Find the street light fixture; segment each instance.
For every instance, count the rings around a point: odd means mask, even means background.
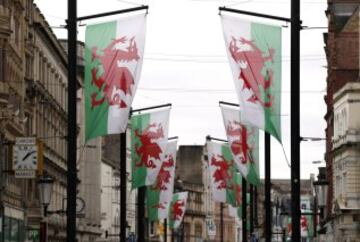
[[[322,219],[323,217],[323,209],[325,208],[326,204],[327,195],[328,191],[328,182],[325,180],[319,180],[314,182],[315,191],[317,200],[317,204],[321,211],[320,215]]]
[[[46,218],[47,214],[47,209],[50,203],[52,194],[54,180],[50,177],[41,177],[39,181],[40,199],[44,209],[44,215]]]
[[[128,240],[131,231],[131,227],[128,223],[128,221],[126,221],[126,237]]]
[[[319,167],[319,173],[317,177],[317,181],[313,182],[315,193],[315,204],[314,211],[316,214],[319,207],[320,211],[320,215],[319,219],[320,229],[319,234],[321,230],[322,232],[322,223],[324,220],[324,210],[327,204],[328,182],[326,176],[326,167]],[[314,232],[316,233],[316,226]]]

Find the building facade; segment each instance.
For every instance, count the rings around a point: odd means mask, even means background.
[[[102,233],[101,238],[97,241],[118,241],[120,232],[120,161],[120,135],[108,135],[102,139],[102,162],[99,174],[101,174],[101,225]],[[126,207],[127,231],[129,233],[135,233],[136,229],[136,189],[132,190],[130,180],[131,159],[130,142],[130,133],[128,130],[127,135],[127,158],[126,162],[128,178],[127,185],[126,201],[127,201]]]
[[[174,237],[181,239],[176,241],[182,241],[197,242],[206,240],[206,224],[205,220],[206,218],[205,203],[206,199],[204,196],[204,189],[206,185],[204,184],[202,168],[203,160],[203,146],[197,145],[188,146],[186,145],[180,145],[177,153],[176,172],[176,179],[182,181],[182,190],[187,191],[188,193],[188,198],[186,206],[186,209],[182,226],[179,232],[175,231]]]
[[[359,155],[351,148],[352,144],[351,138],[356,137],[356,130],[352,122],[356,120],[356,114],[349,112],[356,112],[352,107],[356,102],[351,93],[356,91],[358,87],[353,84],[359,81],[359,0],[329,0],[326,12],[328,20],[328,33],[324,34],[325,49],[328,65],[327,88],[327,93],[325,99],[327,110],[325,117],[327,124],[326,131],[326,151],[325,158],[327,166],[327,178],[329,183],[329,187],[325,219],[327,231],[326,238],[336,241],[354,241],[350,231],[349,224],[358,220],[354,214],[359,205],[353,202],[355,197],[354,192],[360,184],[353,178],[356,177],[358,167],[357,162]],[[344,213],[350,213],[346,217]]]
[[[40,229],[47,227],[47,241],[66,241],[66,220],[65,211],[66,205],[67,141],[67,54],[61,42],[57,39],[43,15],[32,0],[0,0],[0,139],[1,181],[0,200],[1,204],[2,234],[4,241],[23,241],[32,239],[40,240]],[[78,94],[78,121],[79,125],[78,154],[79,183],[78,188],[78,197],[85,201],[85,206],[79,215],[78,224],[78,241],[94,241],[96,237],[100,235],[100,183],[99,174],[94,172],[100,165],[100,144],[98,140],[93,141],[85,146],[81,128],[83,120],[83,90],[79,87]],[[48,216],[44,217],[42,205],[39,196],[38,179],[32,179],[14,178],[12,148],[17,137],[34,137],[43,144],[43,168],[39,169],[37,178],[47,176],[54,180],[52,197],[48,210]],[[81,87],[83,62],[79,61],[79,67],[78,86]],[[96,174],[92,177],[98,176],[94,179],[89,179],[89,174]],[[83,50],[79,44],[79,57]]]
[[[356,241],[360,236],[360,183],[359,179],[360,173],[360,151],[359,147],[360,143],[360,116],[358,110],[360,110],[360,83],[348,83],[334,94],[334,125],[333,148],[333,173],[334,195],[333,193],[334,205],[333,211],[334,217],[334,239],[339,242]]]
[[[329,185],[329,189],[327,203],[327,215],[329,221],[332,217],[333,205],[334,200],[333,193],[334,195],[333,173],[335,169],[333,166],[333,143],[332,141],[334,133],[334,94],[342,88],[346,83],[358,81],[359,75],[359,8],[360,0],[329,0],[327,9],[325,12],[328,19],[328,33],[324,34],[325,50],[328,65],[327,86],[327,93],[324,99],[327,106],[327,111],[324,118],[328,124],[325,131],[326,137],[326,148],[325,159],[327,166],[327,174]]]

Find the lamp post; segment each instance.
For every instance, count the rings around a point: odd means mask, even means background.
[[[326,168],[324,167],[319,167],[319,171],[318,180],[313,183],[315,190],[316,203],[318,208],[320,209],[320,225],[324,217],[324,211],[326,204],[327,195],[328,191],[328,182],[326,178]]]
[[[47,223],[46,219],[48,211],[47,210],[51,200],[52,193],[54,180],[50,177],[46,176],[41,178],[40,178],[38,183],[39,187],[40,195],[40,200],[43,206],[44,211],[43,209],[44,218],[45,218],[40,224],[40,242],[47,242]]]
[[[131,227],[128,223],[128,221],[126,221],[126,241],[128,239],[130,235]]]
[[[52,194],[54,180],[50,177],[41,177],[39,181],[40,199],[43,206],[44,212],[44,217],[47,217],[47,209],[50,203]]]

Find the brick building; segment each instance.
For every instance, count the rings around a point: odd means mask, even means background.
[[[360,184],[354,180],[348,180],[346,169],[351,169],[351,159],[338,157],[345,155],[339,149],[339,132],[333,129],[338,129],[346,120],[349,115],[339,102],[341,98],[344,94],[353,92],[353,86],[347,84],[359,81],[359,10],[360,0],[329,0],[326,12],[328,20],[328,33],[324,34],[325,48],[328,65],[327,92],[325,99],[327,110],[325,117],[327,124],[326,131],[326,151],[325,158],[327,166],[327,175],[329,183],[329,188],[326,214],[326,218],[332,225],[334,221],[344,220],[334,211],[337,210],[339,198],[339,189],[345,189],[351,187],[356,187]],[[346,238],[342,237],[343,241],[351,241]],[[347,145],[343,143],[344,147]],[[335,108],[336,104],[338,108]]]

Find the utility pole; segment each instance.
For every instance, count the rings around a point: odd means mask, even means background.
[[[67,136],[68,140],[67,147],[67,209],[66,242],[76,242],[76,196],[77,174],[76,164],[77,158],[77,110],[76,112],[77,100],[76,96],[77,88],[77,0],[68,0],[68,17],[67,21],[68,35],[68,108],[68,119]]]
[[[242,178],[242,241],[247,241],[247,183],[245,178],[243,176]]]
[[[300,236],[300,186],[300,144],[301,140],[300,135],[300,32],[301,28],[300,11],[300,0],[291,0],[291,196],[292,228],[292,242],[300,242],[301,237]]]
[[[220,206],[220,242],[224,242],[224,220],[223,215],[224,205],[221,201]]]
[[[271,214],[272,216],[271,209],[271,164],[270,160],[271,154],[271,141],[270,134],[265,132],[265,241],[267,242],[271,242],[272,236],[272,231]]]
[[[126,210],[127,206],[126,201],[127,183],[126,158],[126,130],[125,132],[120,134],[120,221],[120,242],[126,242],[126,228],[127,224],[126,217]]]

